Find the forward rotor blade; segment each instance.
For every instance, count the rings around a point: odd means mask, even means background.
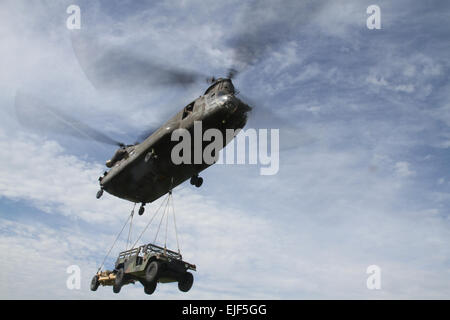
[[[278,115],[268,107],[261,103],[257,103],[252,99],[239,94],[239,98],[244,102],[249,104],[252,108],[248,120],[246,127],[256,129],[278,129],[279,131],[279,151],[285,151],[295,149],[312,141],[314,139],[297,125],[286,119]]]
[[[156,127],[152,127],[145,130],[138,136],[138,138],[137,142],[141,143],[143,141],[149,137],[160,128],[158,127],[154,126]]]
[[[84,35],[78,34],[71,37],[74,52],[84,73],[95,88],[101,90],[129,90],[134,91],[151,90],[152,87],[159,86],[175,85],[184,86],[192,85],[199,80],[204,79],[205,75],[195,72],[174,67],[145,58],[119,47],[101,43],[97,39]]]
[[[269,51],[275,50],[283,44],[292,39],[293,34],[298,32],[304,26],[309,23],[326,2],[326,0],[307,0],[303,1],[293,0],[282,0],[278,1],[264,0],[256,0],[258,1],[247,2],[244,10],[242,10],[234,24],[238,30],[235,35],[228,40],[228,44],[233,50],[234,68],[242,72],[248,67],[258,63]]]
[[[101,143],[119,146],[123,146],[124,144],[113,139],[95,129],[80,121],[75,119],[54,107],[47,105],[33,97],[22,92],[18,92],[16,95],[15,104],[16,115],[20,124],[27,128],[43,132],[49,132],[58,134],[62,134],[84,139],[94,140]]]

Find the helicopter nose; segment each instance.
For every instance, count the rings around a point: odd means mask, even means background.
[[[222,98],[221,104],[223,108],[225,108],[229,111],[235,112],[235,111],[239,109],[240,110],[243,105],[246,105],[240,101],[237,97],[232,94],[228,94],[230,95],[224,95]]]
[[[212,101],[207,104],[207,112],[211,112],[214,113],[219,112],[233,113],[239,110],[244,112],[249,110],[244,110],[243,106],[247,105],[241,101],[235,96],[230,93],[228,94],[220,94]]]

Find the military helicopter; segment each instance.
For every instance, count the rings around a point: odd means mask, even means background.
[[[38,122],[35,116],[31,116],[30,105],[39,105],[40,113],[47,122],[50,116],[62,127],[71,129],[95,140],[118,145],[118,149],[110,160],[106,161],[106,165],[110,170],[105,172],[99,179],[100,189],[95,197],[99,199],[105,191],[117,197],[141,204],[139,211],[140,216],[144,213],[146,203],[150,203],[164,195],[180,184],[189,179],[191,184],[200,187],[204,180],[198,174],[211,165],[202,159],[201,163],[195,163],[193,151],[190,163],[174,164],[171,159],[171,151],[176,142],[171,139],[173,131],[180,128],[186,129],[190,134],[194,135],[194,122],[201,122],[202,133],[209,129],[214,128],[220,130],[224,139],[222,143],[223,147],[233,139],[227,138],[226,129],[238,130],[243,128],[246,124],[251,107],[238,98],[232,80],[234,72],[231,70],[226,78],[210,78],[210,85],[203,95],[193,101],[183,108],[141,142],[129,145],[117,142],[96,130],[54,108],[39,102],[34,98],[19,92],[16,96],[16,110],[19,119],[25,125],[29,127]],[[206,144],[202,142],[202,154]]]
[[[97,198],[101,197],[104,190],[113,195],[137,203],[142,203],[138,213],[143,214],[145,204],[152,202],[168,192],[173,188],[189,179],[191,184],[200,187],[204,181],[198,174],[211,165],[203,161],[199,164],[194,164],[193,158],[190,164],[174,164],[171,159],[171,151],[174,145],[171,136],[174,130],[180,128],[186,129],[193,135],[194,121],[202,122],[202,132],[212,128],[219,129],[225,138],[227,129],[242,129],[247,121],[247,114],[252,108],[235,96],[235,90],[231,78],[219,78],[214,80],[205,93],[182,109],[146,139],[142,142],[134,145],[122,146],[118,149],[112,158],[106,162],[106,166],[112,169],[99,178],[101,188],[97,194]],[[223,146],[231,141],[224,139]]]

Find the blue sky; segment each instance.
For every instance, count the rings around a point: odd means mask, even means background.
[[[198,265],[193,290],[182,295],[174,285],[160,285],[152,299],[216,298],[331,299],[386,299],[450,298],[450,238],[449,225],[450,179],[448,171],[450,141],[449,32],[450,5],[442,1],[320,1],[313,4],[307,1],[259,1],[256,8],[250,2],[158,1],[3,1],[0,5],[0,85],[0,206],[1,298],[95,299],[100,298],[147,298],[140,285],[125,287],[118,297],[107,287],[93,293],[89,291],[89,282],[133,205],[106,194],[96,201],[97,179],[115,148],[57,135],[34,132],[19,126],[14,113],[14,100],[17,90],[24,90],[120,140],[132,142],[143,129],[162,123],[170,113],[182,108],[205,91],[205,82],[186,88],[153,87],[143,92],[97,90],[86,77],[71,46],[71,31],[66,29],[67,8],[71,3],[81,6],[81,31],[150,59],[211,75],[222,76],[232,64],[235,52],[229,47],[235,35],[255,32],[259,26],[270,26],[262,57],[248,65],[233,84],[255,103],[255,118],[263,113],[262,108],[269,108],[284,122],[265,120],[266,128],[280,128],[283,145],[283,126],[295,128],[297,148],[280,152],[280,172],[273,176],[260,176],[257,165],[214,165],[202,174],[205,182],[199,190],[186,183],[173,192],[184,259]],[[374,263],[382,269],[381,290],[366,289],[366,268]],[[381,30],[366,29],[366,7],[376,3],[381,9]],[[82,272],[81,290],[68,290],[66,267],[79,264]],[[135,220],[137,235],[150,217],[150,213]],[[112,256],[125,246],[124,236]],[[157,208],[158,202],[147,206],[148,213]],[[147,236],[150,242],[154,237],[151,229]]]

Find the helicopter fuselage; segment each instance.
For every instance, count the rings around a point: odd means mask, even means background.
[[[185,181],[197,175],[212,164],[203,160],[199,163],[193,159],[188,163],[175,164],[172,158],[172,149],[178,142],[172,140],[172,133],[177,129],[186,129],[193,137],[195,124],[201,123],[202,134],[209,129],[218,129],[225,138],[227,129],[237,130],[243,128],[247,121],[247,114],[251,108],[235,96],[234,89],[230,79],[218,79],[204,94],[181,110],[140,144],[122,147],[107,164],[111,169],[99,178],[101,189],[115,196],[137,203],[151,203]],[[230,142],[230,139],[224,138],[223,146]],[[206,147],[207,143],[202,143],[202,150]]]

